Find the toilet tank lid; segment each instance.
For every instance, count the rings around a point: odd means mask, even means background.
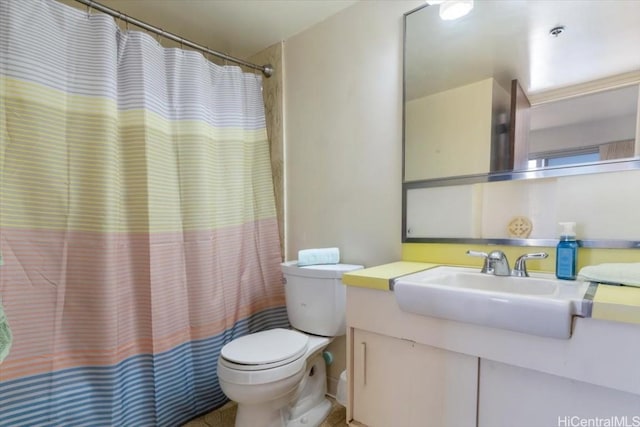
[[[297,266],[297,260],[293,260],[281,264],[283,273],[286,275],[290,275],[315,278],[341,278],[344,273],[356,270],[359,270],[365,268],[361,265],[345,264],[330,264],[314,265],[301,267]]]

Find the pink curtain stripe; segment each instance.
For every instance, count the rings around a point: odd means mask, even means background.
[[[5,259],[2,275],[2,295],[15,337],[14,347],[2,367],[0,381],[29,370],[32,374],[49,370],[49,363],[38,358],[39,354],[56,361],[57,367],[91,364],[114,364],[140,351],[158,353],[184,342],[220,333],[251,313],[284,304],[283,287],[265,287],[263,283],[280,283],[278,236],[276,219],[266,219],[238,226],[215,230],[145,234],[39,231],[4,229],[2,235],[2,252]],[[240,254],[260,253],[265,264],[244,262]]]

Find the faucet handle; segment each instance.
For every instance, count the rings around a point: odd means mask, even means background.
[[[484,257],[484,258],[488,257],[488,254],[485,252],[471,250],[467,250],[466,254],[470,256],[479,257]]]
[[[470,256],[476,257],[480,257],[484,258],[484,261],[483,266],[481,270],[481,273],[488,273],[489,267],[489,256],[488,254],[484,252],[471,250],[467,250],[466,254]]]
[[[528,277],[529,275],[526,266],[526,261],[530,259],[544,259],[548,257],[548,254],[545,252],[540,252],[538,253],[534,253],[524,254],[517,258],[516,262],[514,263],[514,267],[512,271],[512,275],[518,277]]]

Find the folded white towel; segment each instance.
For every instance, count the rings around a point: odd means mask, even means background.
[[[640,287],[640,263],[607,263],[596,265],[583,267],[579,273],[579,277],[587,281],[611,284],[616,284],[634,286]]]
[[[300,250],[298,253],[298,259],[297,266],[304,266],[326,264],[338,264],[340,261],[340,257],[339,248],[317,248],[315,249],[310,249]]]

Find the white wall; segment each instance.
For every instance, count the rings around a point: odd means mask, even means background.
[[[577,222],[577,234],[579,239],[597,239],[640,240],[640,226],[635,218],[640,208],[640,192],[637,187],[640,182],[640,171],[615,172],[542,179],[509,181],[462,185],[454,187],[439,187],[409,190],[407,211],[408,215],[407,227],[411,229],[410,237],[456,237],[509,238],[508,225],[516,216],[526,216],[532,223],[531,239],[556,239],[559,235],[558,222]]]
[[[285,199],[286,259],[295,259],[299,249],[316,247],[335,246],[340,247],[343,262],[373,266],[401,259],[402,110],[402,42],[403,14],[425,3],[421,1],[369,1],[362,1],[321,23],[286,41],[284,47],[285,80]],[[335,362],[328,367],[328,391],[335,394],[340,373],[346,368],[346,340],[340,336],[328,348],[335,356]]]
[[[482,238],[482,184],[419,188],[407,190],[407,237],[460,238]]]
[[[287,259],[296,259],[298,249],[329,246],[340,246],[344,262],[363,264],[369,266],[399,260],[401,255],[402,79],[402,33],[404,13],[425,3],[417,1],[362,1],[321,23],[285,41],[284,57],[285,69],[285,174]]]

